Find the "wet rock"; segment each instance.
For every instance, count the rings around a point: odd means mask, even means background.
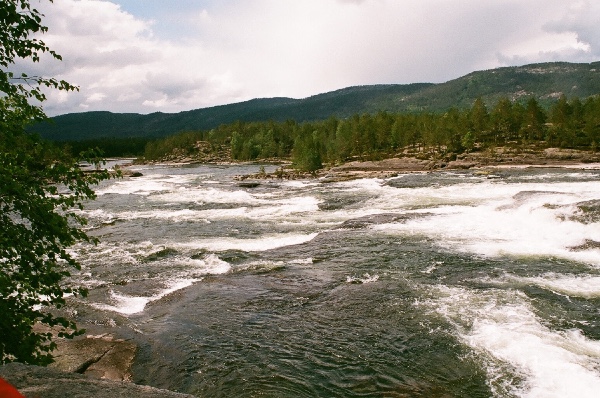
[[[447,166],[448,169],[470,169],[475,167],[479,164],[473,161],[459,160],[455,160],[450,162],[449,162]]]
[[[369,215],[345,221],[337,228],[342,229],[359,229],[366,228],[372,225],[386,224],[391,223],[405,222],[408,220],[423,216],[420,214],[403,214],[385,213],[383,214],[377,214]]]
[[[573,251],[583,251],[596,249],[600,249],[600,242],[594,240],[586,239],[583,244],[576,246],[570,247],[569,249]]]
[[[593,223],[600,222],[600,200],[593,200],[577,203],[578,213],[571,218],[574,220],[585,224],[589,224]]]
[[[40,367],[15,363],[0,366],[0,376],[14,386],[27,398],[92,398],[117,397],[140,398],[191,398],[193,396],[130,383],[96,379],[80,374],[63,372],[57,369]]]
[[[111,335],[89,336],[74,340],[56,339],[57,348],[54,354],[55,362],[49,366],[60,371],[85,374],[97,378],[118,381],[131,381],[131,367],[138,347],[132,342],[120,339],[116,339]]]
[[[242,182],[238,183],[238,186],[244,188],[255,188],[261,185],[259,182],[254,181],[250,181],[248,182]]]
[[[419,159],[411,157],[404,157],[402,158],[390,158],[378,161],[355,161],[331,168],[330,172],[359,171],[425,171],[431,169],[431,162],[428,160]]]

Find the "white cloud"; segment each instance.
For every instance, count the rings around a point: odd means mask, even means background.
[[[96,102],[100,102],[104,100],[107,96],[107,95],[101,92],[94,92],[94,93],[87,97],[87,101],[86,102],[92,103]]]
[[[564,33],[570,33],[575,37],[580,46],[579,47],[588,53],[590,57],[600,58],[600,29],[598,29],[598,22],[600,19],[600,4],[596,1],[573,1],[568,3],[569,7],[560,19],[551,21],[544,25],[545,30],[549,32]]]
[[[25,67],[28,72],[63,78],[81,87],[81,92],[67,95],[52,93],[45,107],[50,114],[87,110],[108,110],[122,112],[178,111],[234,102],[257,97],[280,96],[302,97],[352,85],[384,83],[442,82],[476,70],[508,65],[559,60],[585,62],[597,60],[600,54],[600,31],[596,26],[600,16],[600,6],[594,1],[566,0],[404,0],[241,0],[185,2],[186,9],[174,8],[170,2],[152,2],[157,8],[150,20],[136,17],[114,2],[103,0],[55,0],[54,4],[43,5],[49,32],[42,38],[65,58],[63,62],[47,62]]]

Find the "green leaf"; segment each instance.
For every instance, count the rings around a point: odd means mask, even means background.
[[[57,346],[51,341],[53,333],[36,331],[33,325],[40,324],[55,328],[59,336],[72,337],[81,333],[73,321],[53,315],[53,309],[65,305],[64,293],[86,296],[86,289],[65,286],[64,281],[72,269],[80,269],[79,263],[66,251],[68,247],[79,241],[92,241],[82,228],[86,221],[83,217],[72,213],[71,209],[82,208],[85,201],[96,197],[91,186],[109,177],[107,172],[86,175],[76,166],[81,159],[73,157],[25,130],[33,122],[48,119],[38,103],[30,103],[31,98],[42,103],[47,98],[41,87],[70,91],[78,89],[66,81],[14,72],[0,69],[0,226],[0,340],[0,363],[16,361],[44,366],[52,362],[51,352]],[[48,52],[56,59],[61,60],[60,56],[46,46],[43,41],[31,38],[31,33],[48,31],[41,23],[43,15],[31,7],[28,0],[0,2],[0,20],[9,28],[0,30],[0,66],[14,65],[18,57],[37,63],[42,53]],[[66,187],[69,192],[59,193],[58,186]]]

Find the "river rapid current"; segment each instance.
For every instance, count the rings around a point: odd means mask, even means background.
[[[133,370],[135,382],[206,397],[597,397],[600,390],[600,170],[577,168],[520,168],[403,174],[387,179],[363,179],[333,183],[310,180],[268,180],[255,187],[242,187],[232,176],[258,172],[257,165],[219,166],[198,165],[182,167],[140,166],[143,177],[108,180],[97,187],[98,200],[88,203],[83,213],[89,218],[88,233],[101,239],[98,245],[81,244],[71,249],[83,267],[71,280],[90,289],[87,299],[70,298],[71,313],[82,327],[100,326],[136,341],[140,347]]]

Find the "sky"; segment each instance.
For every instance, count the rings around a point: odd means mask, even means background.
[[[20,61],[15,67],[28,73],[67,80],[81,89],[77,93],[49,92],[43,109],[50,115],[101,110],[126,113],[176,112],[244,101],[254,98],[279,97],[302,98],[351,86],[377,84],[440,83],[460,77],[473,71],[550,61],[591,62],[600,61],[600,0],[588,0],[53,0],[30,0],[44,14],[43,23],[50,29],[40,38],[64,58],[61,62],[46,56],[38,63]]]

